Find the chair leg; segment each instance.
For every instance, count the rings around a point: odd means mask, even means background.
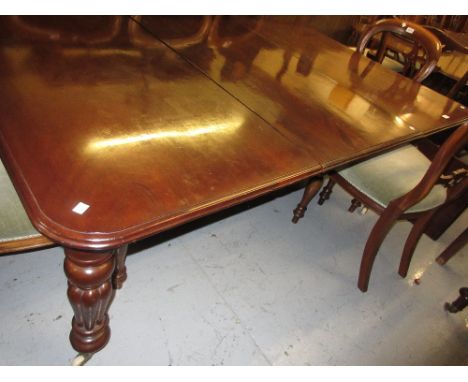
[[[465,86],[467,81],[468,81],[468,72],[465,72],[464,76],[453,86],[447,95],[447,97],[451,98],[453,99],[461,89]]]
[[[451,313],[456,313],[462,310],[467,306],[468,306],[468,287],[463,287],[465,288],[460,288],[459,292],[460,296],[454,301],[451,303],[445,303],[444,308]]]
[[[441,265],[443,265],[461,249],[468,241],[468,228],[466,228],[464,232],[457,237],[436,259],[436,262]]]
[[[294,210],[293,214],[292,223],[298,223],[299,219],[303,217],[308,205],[313,198],[321,188],[323,183],[323,179],[322,175],[317,177],[314,177],[309,180],[305,188],[303,196],[300,202]]]
[[[434,210],[427,212],[417,219],[412,228],[405,243],[404,249],[401,258],[398,272],[401,277],[405,278],[407,275],[409,267],[414,251],[419,240],[427,226],[434,214],[435,214],[436,210]]]
[[[363,292],[367,292],[372,267],[377,253],[383,241],[400,214],[400,211],[388,207],[379,218],[379,219],[373,228],[366,243],[361,262],[358,283],[358,288]]]
[[[324,202],[330,198],[330,194],[332,193],[333,188],[336,183],[336,181],[331,178],[330,178],[327,184],[320,193],[319,195],[319,199],[318,203],[319,205],[323,205]]]
[[[351,204],[348,210],[349,212],[353,213],[356,209],[362,205],[362,204],[359,200],[354,198],[353,200],[352,198]]]

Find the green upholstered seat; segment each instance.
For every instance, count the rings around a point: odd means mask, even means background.
[[[411,145],[407,145],[400,148],[359,163],[343,170],[338,173],[343,178],[361,192],[383,207],[387,207],[391,201],[405,194],[414,188],[420,181],[428,169],[431,163],[417,148]],[[441,205],[445,202],[447,195],[446,188],[441,185],[435,185],[427,196],[422,200],[407,210],[406,212],[422,212],[436,207]]]
[[[382,63],[383,66],[395,72],[401,73],[403,71],[404,65],[390,58],[386,57],[385,57]]]
[[[10,241],[32,238],[41,236],[32,225],[26,213],[2,162],[0,160],[0,243]]]

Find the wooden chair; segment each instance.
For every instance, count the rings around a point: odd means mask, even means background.
[[[402,64],[402,74],[413,78],[416,82],[421,82],[430,75],[436,66],[442,51],[442,45],[436,36],[421,25],[409,21],[393,18],[395,19],[382,19],[369,26],[367,30],[363,33],[357,44],[357,51],[363,55],[369,45],[372,49],[372,44],[377,45],[375,54],[370,56],[382,64],[387,56]],[[376,36],[382,34],[380,41],[377,41]]]
[[[54,245],[54,243],[39,233],[32,225],[21,203],[17,194],[5,169],[2,162],[0,160],[0,254],[36,249]]]
[[[441,265],[445,265],[447,261],[455,255],[459,251],[468,243],[468,228],[466,228],[437,258],[436,259],[437,263]],[[466,154],[462,157],[458,159],[465,164],[468,168],[468,154]]]
[[[444,307],[448,312],[452,313],[456,313],[461,311],[467,307],[468,305],[468,289],[467,287],[463,287],[459,289],[459,296],[457,299],[450,303],[445,303]]]
[[[468,243],[468,227],[436,258],[437,263],[441,265],[445,265],[448,260],[452,257]],[[468,287],[463,287],[459,289],[459,297],[451,303],[447,303],[444,305],[445,309],[451,313],[456,313],[462,310],[468,306]]]
[[[468,167],[462,164],[454,169],[452,159],[461,148],[468,144],[468,122],[456,130],[438,150],[432,162],[413,145],[408,145],[329,174],[330,181],[320,194],[319,205],[329,198],[333,186],[337,183],[354,197],[349,211],[353,212],[361,203],[370,208],[380,215],[368,238],[363,254],[360,268],[358,286],[361,291],[367,291],[373,262],[381,244],[393,225],[398,220],[412,220],[414,224],[405,244],[399,267],[399,275],[406,277],[412,256],[418,241],[435,212],[445,204],[465,193],[468,185]],[[452,166],[450,174],[445,174],[449,162]]]

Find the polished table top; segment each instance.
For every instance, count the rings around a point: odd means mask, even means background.
[[[290,26],[277,18],[169,18],[143,17],[131,19],[120,17],[55,19],[10,17],[1,19],[0,108],[0,154],[30,217],[38,230],[62,245],[88,249],[112,248],[142,238],[269,191],[468,120],[468,112],[457,103],[374,63],[315,31],[302,21]],[[81,203],[89,207],[84,211],[76,208]]]
[[[193,27],[187,19],[175,18],[146,17],[135,18],[157,37],[164,41],[228,91],[271,124],[300,139],[309,147],[323,167],[327,169],[373,152],[384,146],[388,146],[418,134],[429,134],[445,127],[454,125],[467,118],[467,112],[456,103],[439,94],[373,62],[300,22],[293,25],[281,22],[281,18],[261,18],[254,21],[244,18],[217,18],[208,37],[202,42],[185,48],[182,44],[172,45],[172,39],[176,32],[187,35]]]

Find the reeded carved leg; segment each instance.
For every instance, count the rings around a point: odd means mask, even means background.
[[[348,211],[352,213],[359,207],[363,204],[359,201],[360,200],[354,198],[351,202],[351,206],[349,207]]]
[[[302,198],[300,202],[294,210],[293,213],[294,215],[292,219],[292,223],[297,223],[299,219],[303,217],[308,205],[313,198],[321,188],[323,183],[323,177],[319,176],[320,177],[315,177],[310,179],[307,184]]]
[[[468,228],[454,240],[436,259],[437,263],[441,265],[443,265],[452,257],[462,248],[467,244],[468,240]]]
[[[363,292],[367,292],[372,267],[377,253],[383,241],[400,214],[400,212],[394,209],[391,209],[387,208],[376,223],[373,228],[366,243],[361,262],[358,283],[358,288]]]
[[[330,178],[327,184],[320,193],[319,195],[320,197],[318,203],[319,205],[323,205],[324,202],[330,198],[330,194],[332,193],[333,188],[336,183],[332,178]]]
[[[107,313],[114,293],[111,281],[115,266],[114,250],[103,252],[90,252],[65,248],[65,259],[64,268],[68,281],[68,297],[74,311],[74,317],[72,321],[72,329],[70,335],[70,340],[74,349],[82,353],[93,353],[102,349],[107,343],[110,337],[109,318]]]
[[[451,313],[456,313],[462,310],[467,306],[468,306],[468,288],[464,287],[459,290],[460,295],[456,300],[451,303],[445,303],[445,309]]]
[[[401,258],[398,272],[401,277],[406,277],[414,251],[419,240],[435,212],[437,210],[433,210],[423,215],[417,219],[412,228],[405,243],[404,249]]]
[[[116,265],[113,277],[113,285],[115,289],[121,289],[125,280],[127,279],[127,275],[125,263],[126,255],[127,255],[128,245],[125,245],[115,250]]]

